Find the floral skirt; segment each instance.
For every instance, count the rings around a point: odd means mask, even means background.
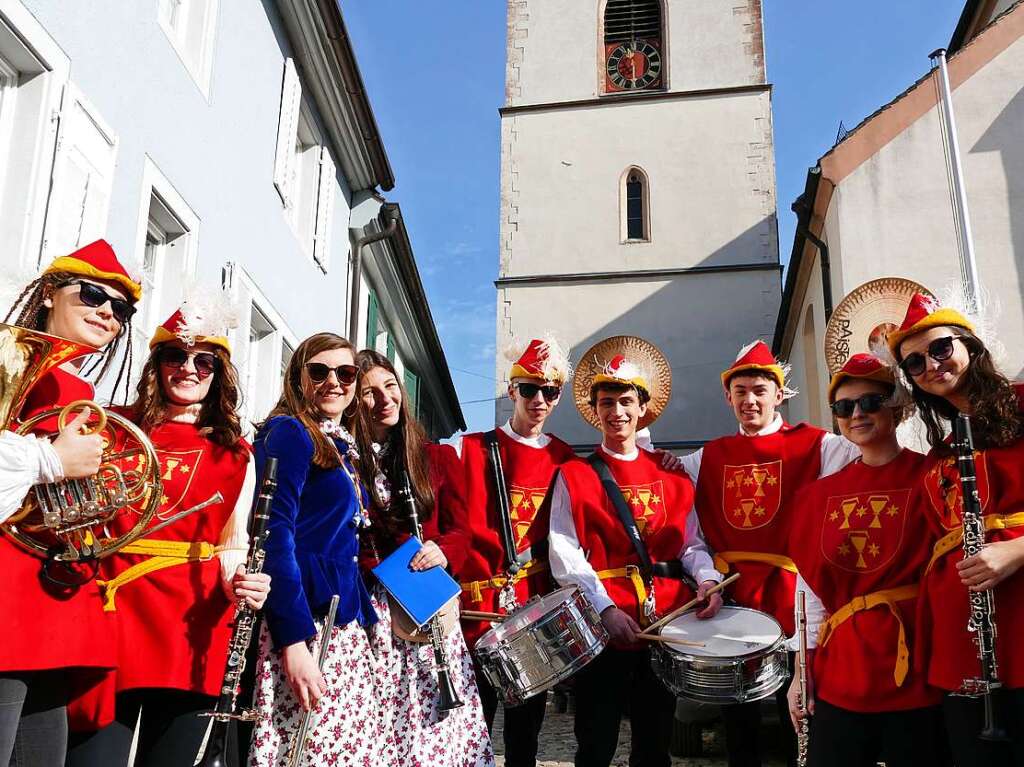
[[[327,765],[334,767],[388,767],[392,764],[382,753],[386,735],[378,691],[374,687],[374,662],[366,629],[354,622],[332,629],[322,674],[329,690],[313,711],[305,742],[305,750],[300,765],[304,767]],[[256,684],[256,707],[258,718],[253,734],[249,758],[249,767],[287,767],[292,744],[304,712],[285,676],[281,655],[271,649],[269,634],[265,625],[261,632],[259,661]],[[323,619],[316,619],[318,636]],[[316,654],[316,641],[311,641],[311,651]]]
[[[372,601],[380,619],[371,630],[371,642],[375,659],[375,687],[378,692],[387,733],[384,762],[395,767],[494,767],[494,753],[484,718],[470,654],[458,624],[445,640],[450,677],[463,706],[449,711],[445,717],[439,716],[437,675],[432,644],[408,642],[395,636],[391,630],[390,609],[383,589],[378,586],[372,591]]]

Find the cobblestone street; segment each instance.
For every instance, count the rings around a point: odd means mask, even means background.
[[[573,733],[573,714],[557,712],[549,699],[538,757],[538,767],[572,767],[576,743]],[[723,734],[720,725],[704,729],[703,746],[703,756],[699,758],[686,758],[672,757],[672,767],[725,767],[726,763]],[[619,747],[611,767],[628,767],[630,732],[628,720],[624,720],[620,730]],[[500,708],[495,723],[494,740],[498,767],[504,767],[502,724],[502,713]],[[776,753],[765,763],[769,767],[783,767],[785,763]]]

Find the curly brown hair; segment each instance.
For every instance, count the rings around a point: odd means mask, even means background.
[[[1024,419],[1014,387],[1007,377],[997,369],[989,351],[978,337],[966,329],[951,327],[954,336],[961,339],[968,351],[971,360],[964,376],[964,384],[971,407],[971,425],[976,448],[1005,447],[1024,437]],[[922,390],[911,377],[912,397],[926,426],[928,442],[936,452],[951,454],[952,448],[946,443],[944,422],[951,422],[960,412],[947,399]],[[902,353],[897,350],[898,361],[902,361]]]
[[[238,372],[225,349],[217,346],[211,351],[219,362],[210,389],[202,403],[196,425],[204,436],[217,445],[235,451],[245,450],[240,419],[237,410],[240,404]],[[160,343],[153,348],[144,366],[136,388],[137,398],[130,406],[137,423],[147,433],[166,420],[170,404],[162,385],[159,367],[161,354],[167,347],[168,343]]]
[[[46,333],[50,310],[44,303],[56,289],[71,281],[76,279],[80,276],[69,272],[54,272],[42,275],[31,282],[26,286],[10,308],[4,318],[5,323],[10,322],[12,316],[17,312],[14,325]],[[82,370],[82,377],[89,377],[99,369],[94,382],[100,382],[111,368],[118,354],[118,350],[124,338],[130,338],[131,320],[121,325],[118,333],[114,339],[102,349],[98,358]],[[124,402],[127,403],[129,394],[129,377],[124,374],[132,368],[132,345],[129,340],[122,355],[111,396],[112,400],[116,398],[119,388],[124,387]]]
[[[306,429],[314,445],[313,463],[321,468],[329,469],[341,466],[341,458],[333,443],[321,430],[319,425],[322,415],[312,402],[313,385],[306,371],[306,363],[315,356],[325,351],[340,349],[349,349],[355,357],[356,349],[346,338],[330,332],[322,332],[309,337],[300,343],[293,354],[285,371],[282,395],[265,420],[281,415],[290,416],[299,420]],[[265,422],[258,424],[261,429]]]
[[[354,430],[360,454],[361,474],[368,479],[382,472],[394,490],[403,485],[403,471],[407,473],[421,524],[433,514],[435,500],[430,479],[430,466],[424,446],[428,441],[425,429],[411,412],[408,394],[394,366],[387,357],[371,349],[365,349],[356,354],[356,364],[360,371],[356,386],[356,395],[359,399],[354,420]],[[360,395],[365,375],[375,368],[381,368],[395,377],[401,392],[401,403],[398,423],[390,431],[387,438],[389,448],[383,456],[373,449],[374,441],[372,415],[362,403]],[[386,531],[392,536],[399,532],[413,532],[407,510],[393,499],[389,506],[384,505],[374,482],[367,482],[372,502]]]

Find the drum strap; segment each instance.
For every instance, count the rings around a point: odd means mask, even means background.
[[[598,476],[604,491],[614,507],[622,525],[635,550],[639,560],[640,573],[648,587],[653,583],[654,568],[646,545],[638,529],[632,512],[621,490],[615,481],[608,466],[596,451],[586,459]]]
[[[504,475],[499,446],[499,442],[496,430],[491,430],[482,435],[488,448],[490,466],[494,485],[498,523],[498,530],[505,557],[505,569],[509,574],[514,576],[521,567],[516,551],[511,519],[509,495]]]
[[[941,538],[934,544],[932,556],[925,570],[925,575],[929,572],[938,560],[954,549],[959,548],[962,544],[963,526],[957,526]],[[985,531],[1008,529],[1024,526],[1024,512],[1020,512],[1008,515],[989,514],[983,517]]]
[[[889,610],[899,625],[896,659],[894,670],[894,680],[897,686],[902,686],[909,669],[909,652],[902,615],[897,603],[916,598],[919,590],[917,583],[878,591],[856,597],[835,611],[821,627],[818,639],[818,645],[823,648],[830,640],[836,628],[844,623],[860,611],[884,606]]]

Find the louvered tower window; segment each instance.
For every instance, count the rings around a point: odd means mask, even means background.
[[[605,63],[602,92],[613,93],[660,89],[664,83],[662,52],[662,10],[660,0],[608,0],[604,14],[603,50]]]

